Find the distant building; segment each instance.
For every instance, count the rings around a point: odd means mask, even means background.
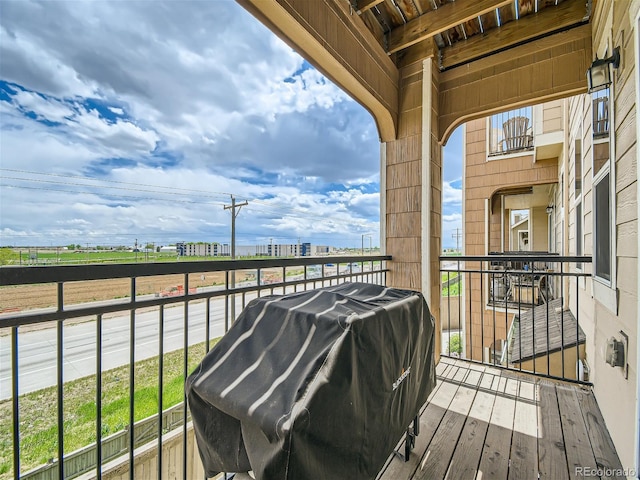
[[[198,242],[200,243],[188,242],[178,242],[176,245],[176,251],[181,256],[230,256],[230,247],[228,244],[210,243],[206,243]]]
[[[246,245],[236,245],[235,250],[236,257],[288,257],[311,256],[320,256],[329,255],[334,249],[328,246],[314,245],[308,242],[300,244],[278,244]],[[231,257],[231,248],[229,244],[194,242],[178,242],[174,250],[181,256],[198,256]]]

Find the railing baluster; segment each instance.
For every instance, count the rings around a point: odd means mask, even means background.
[[[63,366],[63,321],[61,318],[57,323],[57,403],[58,437],[57,441],[58,457],[58,479],[64,480],[64,406],[63,399],[64,389]],[[63,282],[57,282],[57,294],[58,312],[64,311],[63,287]]]
[[[225,296],[225,310],[224,319],[225,325],[224,329],[225,333],[229,330],[229,296],[227,293]],[[228,292],[229,290],[229,271],[225,271],[225,291]],[[259,276],[259,271],[258,274]]]
[[[535,307],[534,298],[535,290],[533,270],[533,265],[531,265],[531,302],[532,324],[532,328],[533,344],[532,348],[533,358],[533,371],[537,373],[536,366],[536,346],[535,323]],[[548,323],[548,316],[547,321]]]
[[[480,357],[480,361],[484,361],[484,313],[485,309],[484,298],[484,287],[483,283],[484,273],[480,273],[480,305],[481,327],[481,342]],[[471,289],[471,285],[469,285],[468,288]],[[471,358],[473,359],[473,355]]]
[[[564,277],[563,264],[564,263],[560,262],[560,294],[561,300],[560,304],[561,310],[561,364],[562,377],[565,378],[565,350],[564,327]]]
[[[14,325],[11,329],[11,358],[12,380],[12,398],[13,440],[13,475],[16,480],[20,478],[20,437],[19,396],[19,362],[18,339],[18,327]]]
[[[129,403],[129,435],[128,439],[129,457],[129,479],[134,480],[134,466],[135,434],[134,430],[135,416],[135,332],[135,308],[132,307],[130,313],[130,322],[129,326],[130,332],[130,341],[129,346],[130,352],[129,385],[129,390],[130,394]],[[131,303],[135,305],[136,285],[136,278],[132,276],[130,283]]]
[[[187,480],[187,405],[186,390],[183,389],[183,423],[182,452],[182,478]],[[184,346],[183,381],[186,381],[188,374],[188,368],[189,338],[188,334],[189,326],[188,320],[189,306],[189,301],[187,296],[184,301],[184,316],[183,320],[184,326],[184,332],[183,336],[184,340]],[[185,294],[187,294],[189,290],[189,274],[184,275]],[[232,294],[232,301],[235,301],[235,296]]]
[[[579,277],[576,277],[576,376],[578,380],[580,380],[579,375],[579,367],[578,363],[580,362],[579,341],[579,301],[578,303],[579,297]]]
[[[97,480],[102,478],[102,400],[102,323],[103,319],[102,314],[98,314],[96,320],[96,476]]]
[[[160,305],[159,308],[158,344],[158,432],[157,445],[158,451],[157,474],[158,479],[162,478],[163,458],[162,452],[163,448],[163,382],[164,360],[164,305]],[[207,303],[209,303],[209,299],[207,299]]]
[[[448,285],[447,289],[448,323],[448,338],[447,351],[448,355],[451,355],[451,291],[450,278],[450,274],[451,273],[447,272],[447,285]]]
[[[205,301],[206,306],[205,317],[206,322],[205,327],[205,335],[206,339],[205,346],[205,353],[208,353],[210,349],[210,326],[211,308],[211,304],[210,299],[207,298]],[[244,293],[243,298],[244,300]]]
[[[473,286],[471,282],[471,271],[467,275],[467,282],[469,285],[469,318],[472,318],[471,310]],[[471,351],[471,357],[473,360],[473,329],[469,328],[469,348]],[[460,314],[462,317],[462,309],[460,309]],[[463,298],[460,294],[457,298]],[[461,277],[460,280],[461,282],[464,277]],[[462,328],[461,324],[458,328]],[[474,324],[471,321],[470,324]]]
[[[550,355],[549,346],[550,342],[549,327],[549,308],[548,285],[548,281],[546,273],[544,277],[545,279],[545,291],[546,313],[546,337],[547,369],[547,374],[549,375],[551,374],[550,369]]]
[[[522,328],[523,324],[522,322],[521,299],[521,295],[519,291],[518,296],[518,320],[519,348],[519,370],[522,371],[523,356],[522,355]]]

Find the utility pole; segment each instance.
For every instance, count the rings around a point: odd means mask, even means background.
[[[231,194],[231,205],[225,205],[224,208],[226,210],[231,210],[231,256],[232,260],[235,259],[235,222],[236,218],[240,211],[242,207],[248,205],[248,202],[246,201],[240,204],[236,203],[235,197]],[[235,295],[231,294],[231,317],[233,322],[235,322]],[[231,273],[231,288],[235,288],[235,268]]]
[[[460,253],[459,243],[462,236],[462,233],[460,228],[456,228],[455,233],[452,233],[452,239],[453,237],[456,241],[456,252]]]
[[[369,254],[371,253],[372,243],[372,234],[362,234],[361,237],[361,255],[364,256],[364,241],[365,237],[369,237],[370,242],[369,243]]]

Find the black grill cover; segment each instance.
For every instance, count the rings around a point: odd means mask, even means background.
[[[426,303],[420,293],[360,283],[346,283],[310,291],[254,299],[244,310],[228,332],[187,379],[186,389],[200,454],[207,476],[222,472],[242,472],[253,470],[258,480],[370,479],[374,478],[435,386],[434,347],[434,325]]]

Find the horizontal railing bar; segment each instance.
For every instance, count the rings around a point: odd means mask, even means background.
[[[541,270],[517,270],[513,269],[501,270],[475,269],[440,269],[440,272],[445,273],[478,273],[494,275],[501,275],[506,273],[513,274],[520,274],[528,276],[536,275],[534,276],[580,277],[591,277],[592,273],[578,272],[565,272]]]
[[[38,266],[0,266],[0,286],[111,279],[154,276],[173,274],[184,274],[223,271],[260,269],[279,267],[291,267],[307,265],[357,263],[391,260],[392,256],[384,255],[372,256],[306,257],[239,260],[219,260],[169,263],[164,262],[113,264],[68,265]]]
[[[438,260],[451,262],[466,261],[498,262],[513,261],[519,262],[526,261],[557,263],[573,263],[577,262],[590,263],[592,262],[592,256],[562,256],[551,254],[546,254],[540,255],[523,253],[523,254],[503,254],[476,256],[440,256]]]
[[[181,304],[186,301],[194,301],[222,297],[232,294],[240,294],[281,288],[314,282],[328,281],[353,278],[360,275],[384,273],[389,272],[386,267],[369,271],[348,273],[276,283],[255,285],[188,294],[172,297],[155,297],[144,300],[122,301],[117,300],[109,304],[96,305],[87,307],[82,304],[69,306],[64,310],[52,308],[33,311],[13,312],[4,318],[0,314],[0,328],[19,326],[62,320],[69,320],[78,318],[95,316],[99,314],[115,313],[137,309],[172,304]]]

